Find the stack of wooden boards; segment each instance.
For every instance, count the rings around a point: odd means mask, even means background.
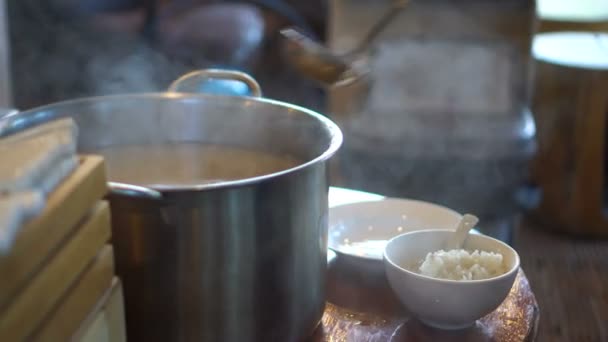
[[[76,144],[78,128],[73,120],[69,118],[63,118],[28,129],[22,130],[7,136],[3,136],[0,140],[0,256],[10,249],[16,233],[24,223],[40,213],[44,207],[45,200],[49,193],[56,188],[61,181],[76,168],[78,161],[76,150]]]
[[[19,227],[11,241],[10,247],[0,253],[0,341],[107,341],[118,342],[126,340],[121,284],[114,274],[114,259],[112,247],[108,243],[111,235],[110,212],[108,204],[103,199],[107,192],[104,160],[98,156],[79,156],[75,169],[47,194],[42,211]]]
[[[108,243],[111,234],[109,204],[101,199],[107,192],[103,158],[95,156],[82,156],[78,167],[48,198],[44,212],[21,228],[9,253],[0,258],[0,341],[124,341],[125,337],[121,285],[114,275],[112,247]]]

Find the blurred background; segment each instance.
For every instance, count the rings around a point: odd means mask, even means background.
[[[248,1],[160,0],[6,0],[2,15],[2,54],[0,58],[1,105],[25,109],[76,97],[133,92],[162,91],[178,76],[193,69],[217,67],[247,71],[259,81],[267,97],[290,102],[322,112],[336,121],[345,132],[345,145],[331,167],[332,184],[392,196],[427,200],[482,217],[482,231],[512,244],[521,252],[524,267],[541,306],[540,341],[608,341],[608,242],[608,224],[604,211],[608,190],[605,143],[608,108],[608,0],[434,0],[414,1],[392,18],[376,37],[353,54],[345,54],[361,45],[370,30],[397,3],[385,0],[270,0]],[[350,79],[330,79],[316,76],[302,56],[293,53],[280,30],[290,27],[340,58],[340,68],[358,75]]]
[[[7,13],[9,20],[13,74],[14,102],[21,109],[78,96],[163,90],[173,79],[189,70],[207,67],[225,67],[236,68],[249,72],[258,77],[270,97],[318,105],[320,91],[295,78],[285,67],[277,53],[276,40],[278,28],[288,25],[298,25],[315,37],[321,38],[324,32],[327,10],[324,1],[262,1],[240,2],[231,1],[163,0],[54,0],[50,1],[29,0],[25,1],[7,1]],[[288,92],[282,86],[287,82],[291,84]]]

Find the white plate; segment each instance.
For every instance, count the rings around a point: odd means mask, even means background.
[[[376,261],[382,261],[383,250],[386,244],[391,238],[409,231],[433,229],[454,229],[462,216],[458,212],[442,206],[422,201],[403,199],[387,198],[382,200],[353,203],[330,208],[329,213],[329,237],[328,242],[329,248],[333,250],[339,255],[344,255],[355,258]]]
[[[334,207],[342,205],[360,202],[375,201],[381,200],[385,198],[384,196],[367,192],[337,187],[330,187],[328,196],[329,204],[329,208]]]

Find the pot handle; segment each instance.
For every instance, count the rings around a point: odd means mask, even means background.
[[[14,108],[10,108],[0,107],[0,120],[6,119],[10,117],[19,113],[19,110],[18,110]]]
[[[10,133],[12,128],[12,121],[9,119],[20,112],[17,109],[0,107],[0,137],[2,137]]]
[[[262,97],[262,91],[260,86],[254,78],[243,72],[231,70],[215,69],[203,69],[201,70],[193,71],[183,75],[171,83],[167,90],[171,92],[201,93],[200,87],[202,83],[214,80],[219,81],[237,81],[247,85],[252,97]]]
[[[158,191],[145,187],[127,184],[115,182],[108,182],[108,186],[110,190],[110,195],[116,195],[134,198],[151,200],[158,201],[163,199],[162,194]]]

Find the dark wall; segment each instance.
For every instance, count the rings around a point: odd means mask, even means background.
[[[280,55],[277,42],[277,30],[288,25],[304,25],[314,36],[321,36],[324,30],[325,12],[323,1],[252,1],[248,2],[183,0],[171,1],[120,0],[8,0],[14,96],[16,107],[23,109],[76,97],[133,92],[162,91],[173,79],[192,69],[217,66],[240,69],[253,74],[262,85],[267,96],[319,109],[322,104],[322,95],[319,89],[301,78],[286,66]]]

